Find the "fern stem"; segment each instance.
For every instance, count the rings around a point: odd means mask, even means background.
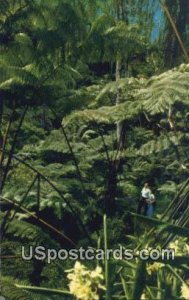
[[[29,286],[25,286],[17,284],[14,285],[17,287],[17,288],[32,292],[39,293],[55,295],[67,295],[71,296],[70,292],[68,291],[56,289],[52,289],[39,287]]]
[[[26,114],[28,109],[28,106],[26,106],[23,112],[19,123],[15,134],[14,137],[12,144],[12,146],[8,156],[8,159],[3,176],[2,181],[0,185],[0,193],[2,193],[5,183],[8,173],[9,169],[12,159],[14,151],[16,146],[17,140],[18,134],[19,136],[20,130],[22,125]]]
[[[13,112],[10,117],[9,119],[5,133],[4,137],[3,135],[2,151],[0,154],[0,168],[1,168],[3,161],[4,157],[4,153],[6,146],[6,142],[7,144],[8,137],[10,130],[12,122],[12,116],[14,112]]]
[[[35,183],[37,179],[37,176],[35,176],[32,182],[28,188],[25,194],[19,204],[19,207],[23,205],[24,202],[30,191]],[[10,216],[7,216],[6,221],[6,225],[3,232],[2,231],[2,236],[1,236],[3,240],[4,235],[5,236],[10,224],[10,223],[14,218],[16,214],[16,208],[15,211],[12,215],[11,218],[7,218]],[[13,203],[10,208],[10,210],[11,212],[14,207],[14,203]]]
[[[80,181],[81,186],[84,193],[88,196],[86,191],[83,179],[81,173],[78,162],[77,163],[77,159],[74,152],[69,140],[68,136],[65,129],[63,125],[61,123],[61,130],[66,141],[67,145],[72,157],[74,163],[77,171],[78,177]],[[58,118],[56,113],[51,107],[50,109],[53,114],[55,118]]]
[[[187,62],[189,62],[189,56],[187,51],[182,40],[179,32],[173,19],[167,6],[164,1],[160,0],[160,3],[164,10],[171,25],[177,38],[181,48],[183,52]]]
[[[109,262],[107,256],[108,242],[107,225],[107,217],[108,216],[104,215],[104,243],[105,259],[104,261],[105,265],[105,278],[106,292],[105,299],[107,300],[111,300],[110,282],[109,277]]]
[[[61,232],[56,228],[50,224],[37,216],[33,213],[32,213],[28,210],[25,208],[21,206],[14,200],[15,201],[0,196],[0,199],[13,204],[18,207],[29,216],[35,219],[47,227],[66,240],[70,242],[69,243],[73,245],[74,246],[76,246],[76,244],[68,237]]]
[[[85,233],[89,241],[91,241],[91,239],[86,228],[77,212],[75,210],[69,202],[64,196],[62,192],[63,191],[60,191],[52,181],[40,172],[34,167],[30,165],[30,164],[26,162],[22,159],[17,157],[16,155],[12,155],[12,158],[18,161],[22,164],[29,168],[30,169],[36,174],[40,175],[40,177],[44,180],[52,187],[54,191],[56,191],[59,195],[64,201],[66,203],[70,210],[73,214],[81,228],[83,232],[84,233]],[[0,151],[1,153],[1,148]]]

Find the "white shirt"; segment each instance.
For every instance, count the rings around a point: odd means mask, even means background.
[[[149,199],[152,204],[155,200],[155,198],[154,194],[151,193]]]
[[[144,187],[141,192],[142,196],[142,197],[147,198],[151,197],[150,196],[151,191],[149,190],[151,189],[147,188]]]

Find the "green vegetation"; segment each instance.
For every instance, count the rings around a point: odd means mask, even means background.
[[[187,1],[174,1],[138,0],[92,0],[5,0],[0,2],[0,160],[1,284],[0,294],[7,300],[56,299],[105,300],[118,299],[136,300],[143,299],[189,299],[189,162],[189,63],[188,58],[189,46]],[[66,250],[83,248],[104,249],[132,249],[134,253],[133,260],[110,258],[106,255],[100,260],[55,260],[48,264],[46,260],[37,260],[34,256],[30,262],[21,258],[21,247],[42,246],[49,249]],[[157,200],[153,219],[136,213],[142,187],[148,181]],[[151,259],[141,260],[138,253],[142,249],[164,249],[175,248],[175,260],[164,260],[162,255],[155,262]]]

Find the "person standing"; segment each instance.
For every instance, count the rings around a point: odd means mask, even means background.
[[[141,196],[139,201],[137,209],[137,213],[140,214],[146,215],[147,213],[147,207],[148,209],[147,204],[148,206],[147,199],[151,198],[150,197],[151,191],[149,187],[149,184],[147,183],[145,183],[143,188],[141,192]]]
[[[147,206],[146,215],[150,217],[152,217],[154,212],[154,206],[156,199],[155,201],[155,197],[154,194],[150,193],[150,195],[148,199],[147,200]]]

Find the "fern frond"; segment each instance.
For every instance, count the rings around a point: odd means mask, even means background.
[[[183,70],[183,66],[177,69],[170,70],[161,74],[158,76],[154,76],[148,80],[144,89],[140,90],[137,97],[141,97],[144,99],[143,106],[144,110],[148,112],[153,115],[160,113],[167,112],[175,103],[180,102],[184,103],[188,105],[189,103],[189,66],[185,64],[184,72],[179,70]]]
[[[36,243],[43,243],[47,244],[48,242],[49,247],[58,247],[58,245],[48,234],[44,232],[44,230],[40,228],[40,227],[27,222],[23,220],[19,220],[15,218],[9,225],[7,233],[15,238],[19,238],[18,237],[22,240],[25,240]]]
[[[14,284],[14,282],[12,278],[10,277],[3,277],[1,278],[2,292],[2,296],[6,297],[5,298],[5,299],[12,300],[32,300],[35,298],[33,298],[25,291],[17,288]]]
[[[136,116],[141,112],[141,107],[140,102],[130,101],[114,106],[105,106],[95,110],[89,110],[89,109],[74,113],[64,119],[62,124],[65,126],[68,126],[68,124],[79,124],[87,122],[95,123],[100,124],[100,123],[105,124],[114,124],[119,121],[130,120]]]
[[[16,84],[22,84],[22,85],[26,84],[33,85],[36,83],[37,79],[33,74],[27,71],[28,70],[23,68],[12,66],[5,66],[1,61],[0,63],[0,75],[1,73],[0,80],[0,89],[7,89]]]
[[[151,154],[157,153],[168,149],[173,146],[178,146],[183,136],[183,134],[181,133],[176,136],[172,133],[169,133],[167,136],[163,135],[154,140],[151,140],[146,143],[138,150],[138,154],[143,156],[147,156]]]

